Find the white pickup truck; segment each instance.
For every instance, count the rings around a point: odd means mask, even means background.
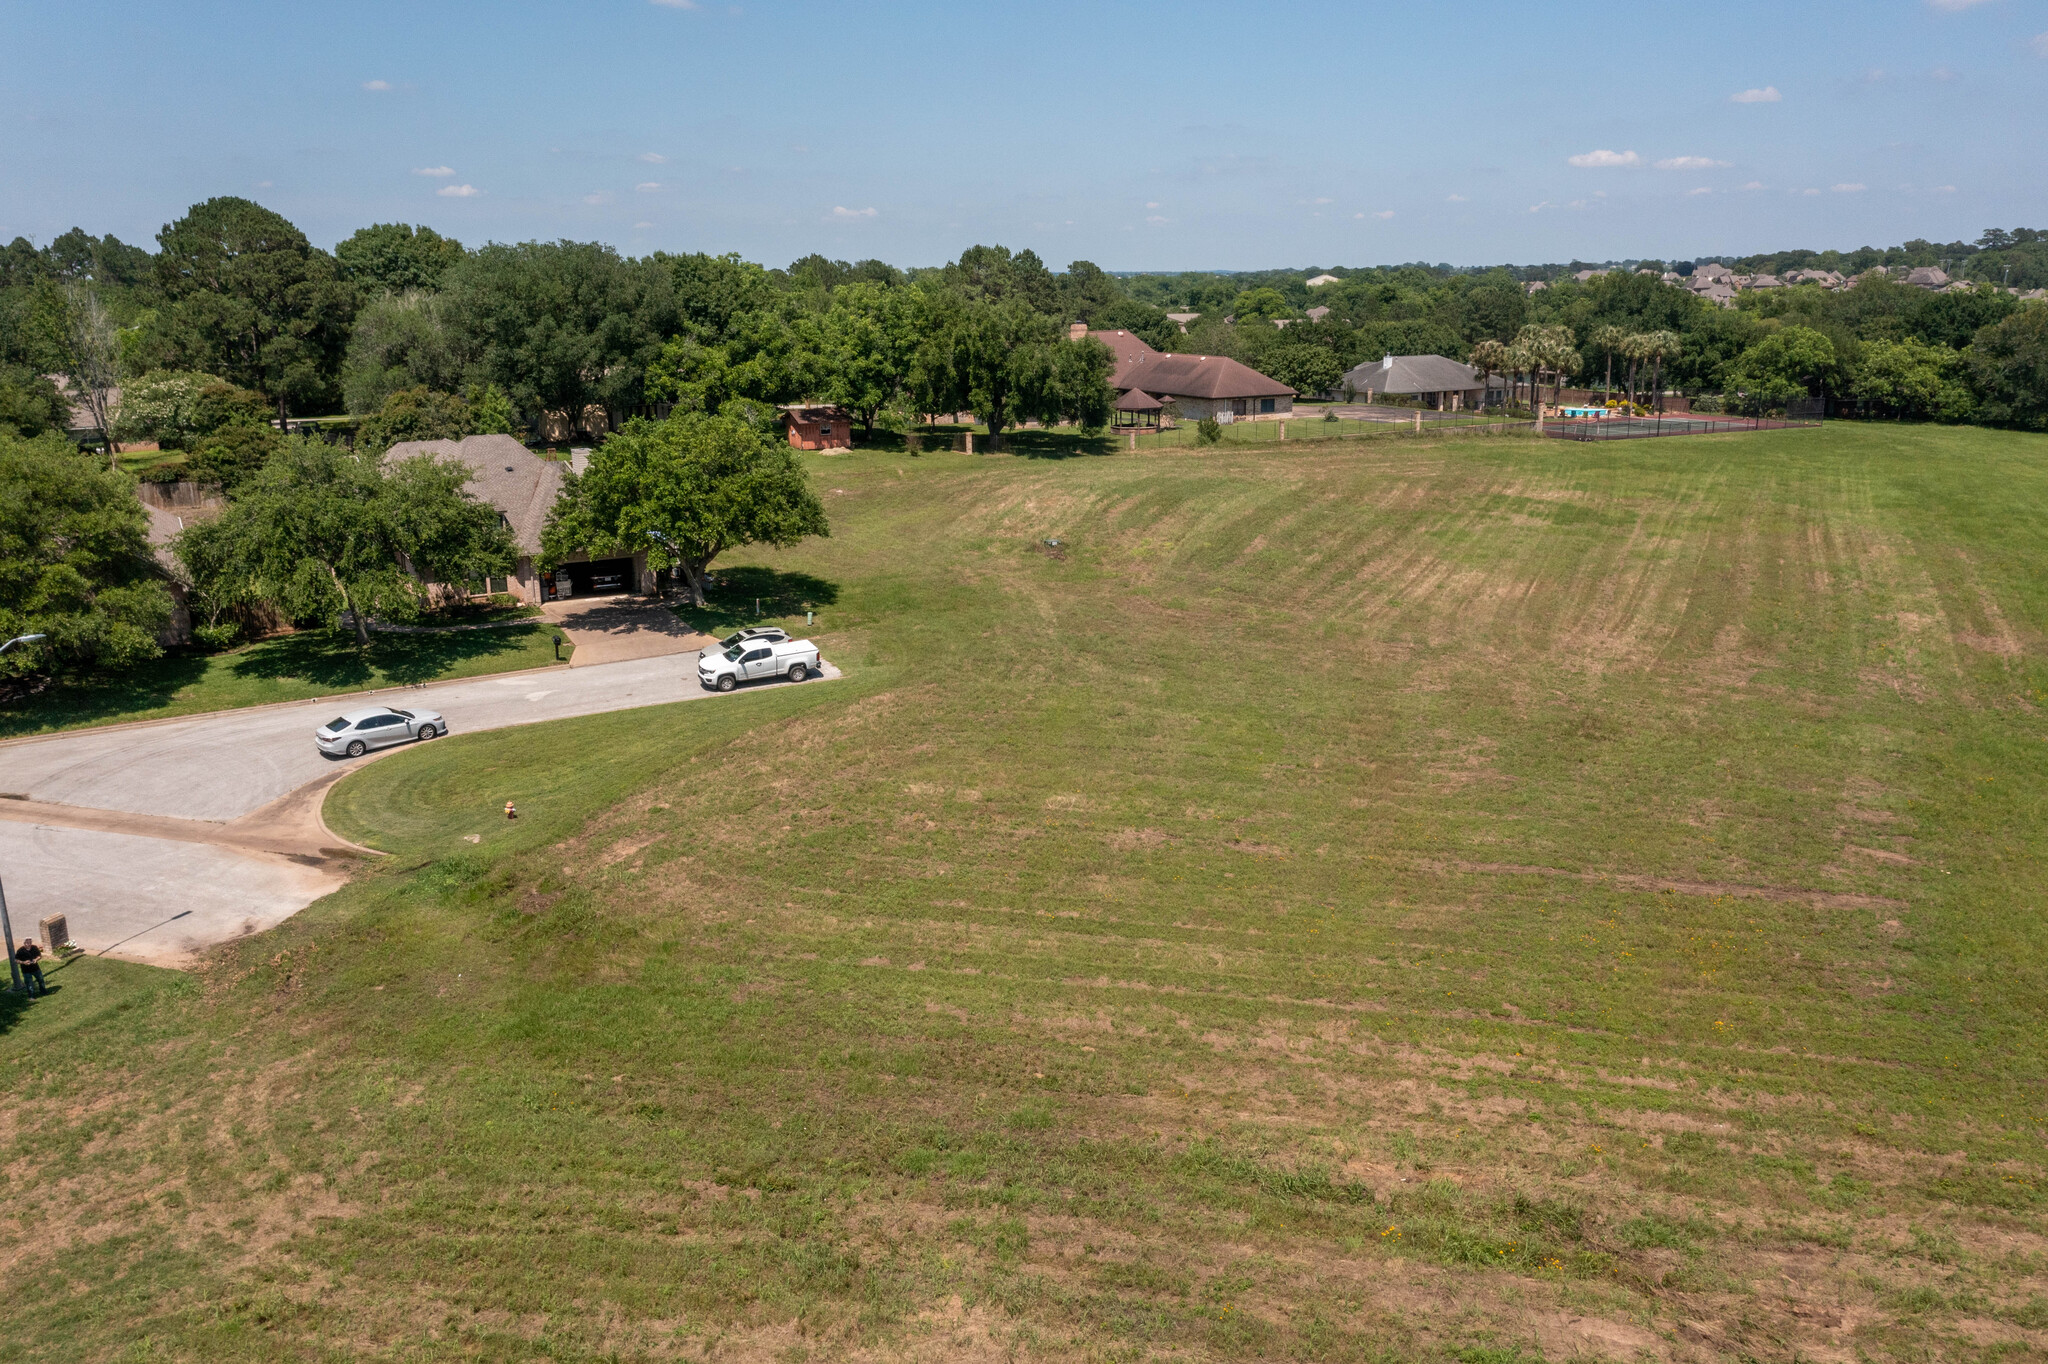
[[[741,682],[783,677],[799,683],[820,669],[817,646],[808,640],[787,640],[750,639],[723,649],[706,649],[698,657],[698,675],[701,686],[723,692],[731,691]]]

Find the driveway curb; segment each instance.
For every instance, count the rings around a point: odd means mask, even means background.
[[[316,696],[151,719],[95,725],[82,725],[35,735],[16,736],[0,739],[0,749],[76,737],[83,734],[104,733],[159,727],[223,715],[250,713],[329,700],[336,700],[401,692],[418,692],[441,686],[518,675],[536,675],[572,668],[572,661],[493,673],[481,673],[417,684],[409,684]]]

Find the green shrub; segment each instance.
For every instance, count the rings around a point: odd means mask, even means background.
[[[197,643],[210,650],[224,650],[233,646],[240,639],[241,627],[237,622],[196,625],[192,633]]]
[[[1203,418],[1196,423],[1196,444],[1201,445],[1215,445],[1221,441],[1221,424],[1213,418]]]

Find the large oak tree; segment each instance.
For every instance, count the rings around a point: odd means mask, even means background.
[[[636,420],[604,443],[594,454],[586,472],[569,480],[543,533],[543,562],[551,566],[579,552],[647,551],[651,565],[679,570],[693,604],[705,605],[705,574],[718,555],[757,542],[786,548],[808,537],[830,535],[825,512],[798,457],[786,444],[739,417],[687,412],[660,423]]]
[[[315,247],[285,218],[246,199],[221,196],[198,205],[158,234],[157,282],[174,309],[173,332],[188,351],[185,367],[217,374],[264,394],[284,422],[292,407],[331,403],[355,307],[355,292],[339,278],[333,258]]]

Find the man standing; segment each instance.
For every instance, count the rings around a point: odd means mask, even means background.
[[[25,989],[30,996],[46,994],[47,988],[39,961],[43,954],[41,948],[31,939],[24,939],[15,951],[14,957],[23,975]]]

